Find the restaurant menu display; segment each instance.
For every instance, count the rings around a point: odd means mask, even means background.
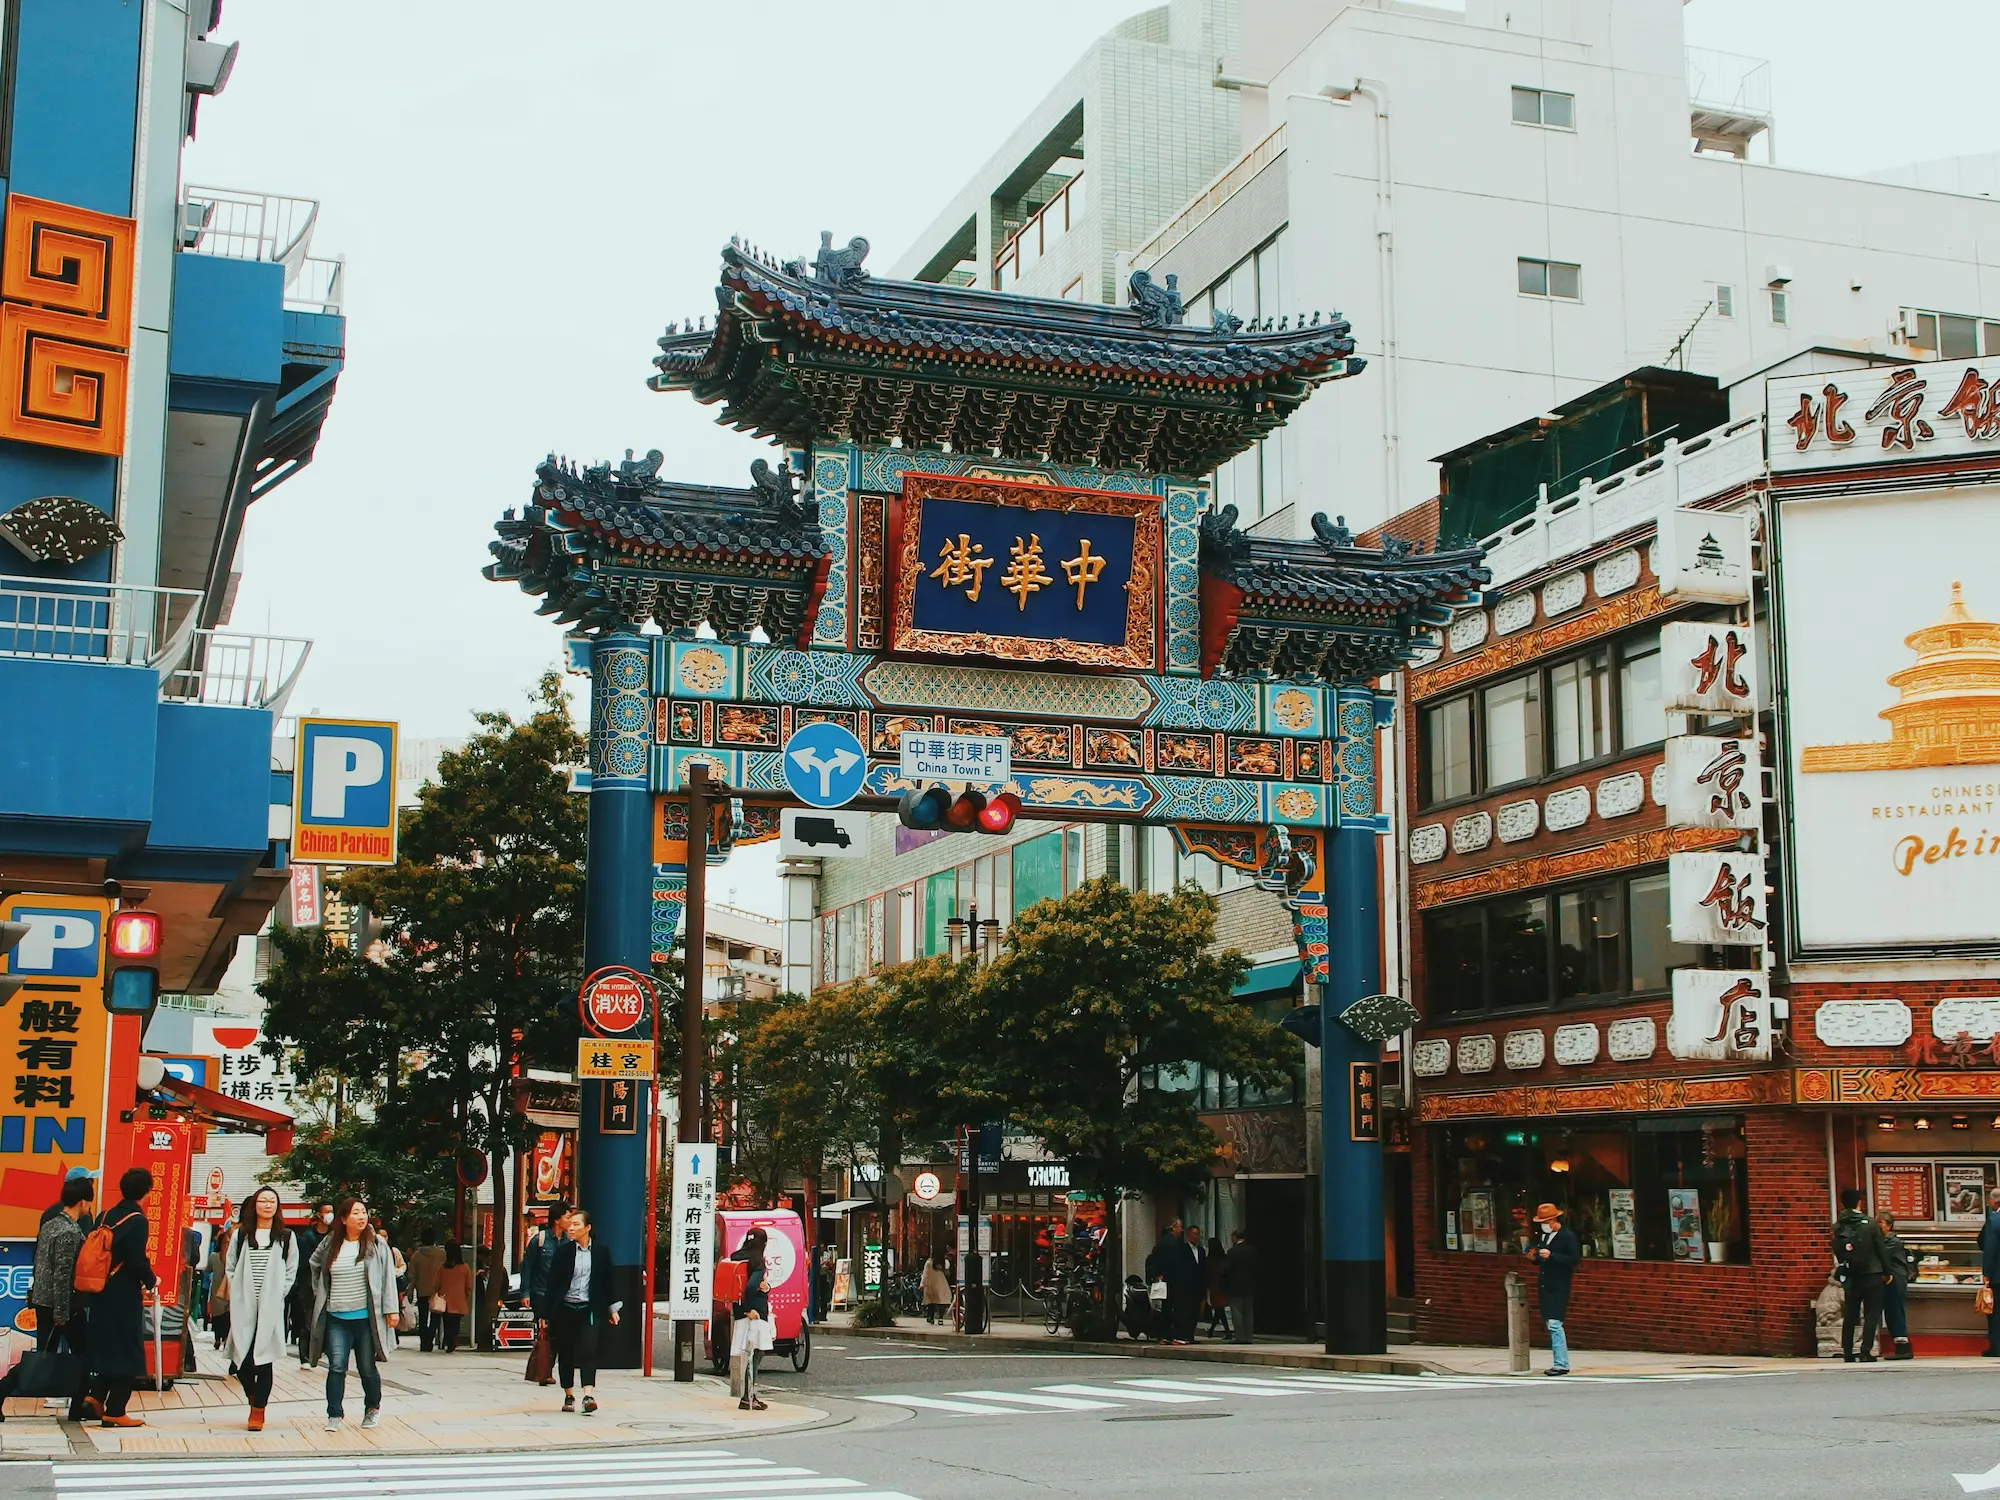
[[[1463,1195],[1460,1210],[1460,1229],[1462,1241],[1466,1249],[1477,1252],[1498,1253],[1498,1244],[1494,1194],[1489,1190],[1475,1190]]]
[[[1975,1164],[1948,1164],[1941,1167],[1943,1207],[1942,1222],[1981,1224],[1985,1217],[1985,1195],[1989,1185],[1988,1168]]]
[[[1667,1188],[1669,1221],[1672,1238],[1673,1259],[1677,1261],[1700,1262],[1705,1261],[1704,1234],[1699,1189],[1694,1187]]]
[[[1871,1210],[1877,1214],[1887,1213],[1896,1220],[1930,1222],[1936,1217],[1933,1189],[1933,1164],[1928,1161],[1876,1161],[1868,1163]]]
[[[1632,1260],[1637,1259],[1636,1213],[1634,1189],[1626,1188],[1614,1188],[1608,1190],[1612,1253],[1614,1258]]]

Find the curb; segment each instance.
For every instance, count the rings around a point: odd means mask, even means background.
[[[1436,1362],[1396,1356],[1339,1356],[1288,1350],[1260,1350],[1254,1345],[1167,1347],[1123,1341],[1094,1341],[996,1333],[971,1335],[920,1328],[857,1328],[838,1328],[838,1335],[917,1342],[967,1350],[1003,1348],[1052,1354],[1081,1353],[1118,1357],[1181,1360],[1334,1371],[1404,1375],[1447,1375],[1455,1372]]]

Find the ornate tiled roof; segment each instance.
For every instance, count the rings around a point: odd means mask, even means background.
[[[659,343],[654,390],[687,390],[704,402],[723,403],[723,422],[800,447],[818,441],[896,442],[1037,461],[1193,475],[1209,472],[1285,420],[1319,383],[1359,371],[1349,324],[1337,316],[1247,328],[1225,313],[1207,329],[1183,325],[1178,291],[1135,272],[1129,307],[1113,308],[948,285],[874,279],[861,269],[865,241],[836,251],[827,235],[814,265],[773,263],[733,243],[724,253],[714,328],[670,329]]]
[[[488,580],[517,582],[525,592],[544,596],[540,612],[589,629],[651,618],[670,632],[691,632],[706,622],[727,640],[760,628],[774,641],[794,639],[806,625],[824,571],[827,543],[816,521],[795,495],[792,475],[759,459],[752,467],[753,485],[740,489],[672,483],[656,477],[662,455],[655,449],[645,459],[581,469],[551,457],[538,466],[534,496],[518,515],[511,508],[496,525],[497,539],[488,545],[495,560],[483,570]]]
[[[1449,620],[1454,606],[1475,600],[1489,577],[1480,547],[1425,554],[1411,544],[1391,539],[1381,548],[1359,548],[1342,520],[1315,515],[1311,540],[1258,537],[1239,530],[1233,505],[1204,515],[1201,534],[1203,671],[1235,675],[1312,676],[1334,681],[1366,679],[1391,671],[1433,640],[1427,631]]]

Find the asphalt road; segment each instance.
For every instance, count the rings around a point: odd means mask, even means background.
[[[853,1418],[844,1426],[730,1445],[736,1452],[849,1477],[864,1486],[927,1500],[1034,1495],[1054,1491],[1100,1499],[1210,1495],[1262,1500],[1349,1493],[1443,1500],[1545,1500],[1552,1495],[1616,1494],[1623,1500],[1823,1500],[1830,1494],[1909,1500],[1967,1494],[1955,1475],[1994,1472],[1993,1492],[2000,1496],[2000,1370],[1912,1364],[1701,1378],[1590,1378],[1583,1353],[1576,1378],[1416,1379],[1332,1376],[1309,1378],[1279,1368],[1120,1358],[947,1352],[827,1333],[805,1375],[775,1367],[767,1383]]]

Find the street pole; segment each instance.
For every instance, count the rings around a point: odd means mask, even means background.
[[[967,1126],[966,1171],[966,1193],[968,1209],[968,1240],[963,1279],[963,1333],[980,1335],[986,1331],[986,1314],[983,1258],[980,1252],[980,1208],[979,1167],[983,1130],[979,1124]]]
[[[688,831],[686,844],[685,935],[683,947],[684,979],[680,1021],[681,1037],[678,1140],[684,1144],[701,1141],[700,1099],[701,1095],[703,998],[705,959],[705,892],[709,813],[708,766],[696,760],[688,766]],[[683,1318],[674,1324],[674,1381],[691,1384],[695,1373],[697,1323]]]
[[[644,1236],[645,1252],[642,1279],[642,1300],[646,1310],[641,1332],[643,1378],[650,1378],[653,1372],[655,1338],[654,1317],[657,1247],[657,1215],[660,1124],[658,1064],[657,1059],[660,1025],[660,996],[655,985],[651,1010],[655,1061],[653,1077],[647,1083],[652,1107],[647,1116],[647,1211]]]

